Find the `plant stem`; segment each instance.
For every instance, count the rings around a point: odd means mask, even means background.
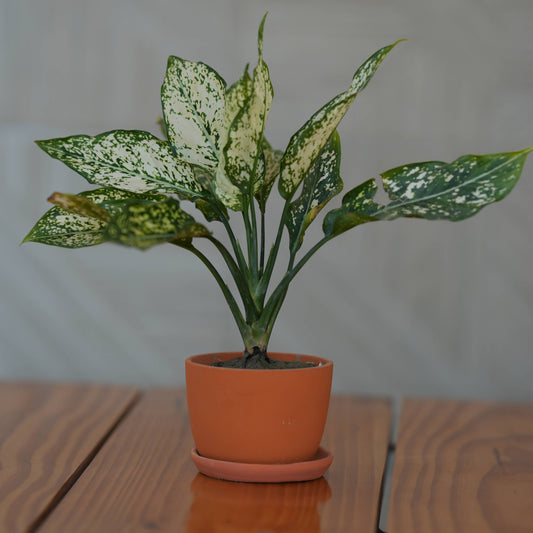
[[[207,239],[212,242],[221,254],[233,278],[238,289],[246,311],[246,322],[251,323],[256,320],[259,314],[259,310],[253,298],[246,275],[240,269],[228,250],[219,240],[212,236],[208,236]]]
[[[254,264],[255,270],[254,268],[255,275],[254,282],[254,286],[256,286],[259,278],[258,261],[258,231],[255,207],[253,193],[254,192],[250,191],[250,197],[249,204],[251,217],[252,229],[252,253]]]
[[[249,213],[250,203],[246,197],[244,208],[242,212],[247,241],[248,257],[248,262],[249,270],[253,287],[256,286],[258,277],[256,245],[254,241],[254,237],[250,220]]]
[[[266,266],[257,289],[256,296],[259,297],[261,302],[263,301],[272,275],[273,270],[279,250],[283,233],[285,222],[289,207],[289,201],[286,201],[278,229],[275,242],[270,252]]]
[[[261,234],[260,257],[260,276],[262,276],[264,271],[265,251],[265,242],[266,238],[265,229],[265,215],[264,211],[261,211],[261,216],[260,220],[261,226]]]
[[[214,266],[205,255],[191,244],[189,245],[179,245],[190,251],[200,259],[209,270],[216,280],[221,289],[236,322],[243,341],[246,342],[246,340],[249,336],[249,327],[246,323],[238,306],[231,292],[221,276]]]
[[[245,261],[243,252],[230,224],[228,219],[219,207],[215,201],[210,203],[217,213],[227,232],[238,263],[240,269],[243,274],[248,273],[248,268]]]
[[[289,268],[284,276],[268,300],[265,306],[261,317],[259,321],[260,325],[265,329],[267,340],[269,337],[276,319],[286,295],[289,284],[293,280],[296,275],[313,255],[326,243],[334,237],[328,236],[323,238],[312,247],[300,260],[295,267]],[[290,263],[294,262],[293,256]]]

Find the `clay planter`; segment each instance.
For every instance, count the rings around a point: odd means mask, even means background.
[[[284,464],[299,463],[312,460],[318,451],[326,420],[330,396],[333,365],[331,361],[319,357],[278,353],[268,354],[277,359],[312,362],[320,366],[298,369],[268,370],[237,369],[208,366],[212,362],[237,357],[242,354],[235,352],[199,355],[186,359],[187,397],[191,429],[198,454],[206,458],[237,463],[260,464]]]

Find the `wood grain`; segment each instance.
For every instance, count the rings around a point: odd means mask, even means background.
[[[333,495],[330,505],[324,507],[322,515],[323,527],[320,531],[355,533],[376,533],[378,523],[382,484],[390,439],[391,423],[391,406],[389,401],[385,399],[348,396],[335,396],[331,401],[323,443],[324,447],[332,451],[334,458],[334,462],[326,477],[332,489]]]
[[[112,436],[98,455],[42,527],[42,533],[68,531],[102,533],[159,531],[187,533],[273,531],[312,533],[375,533],[379,504],[380,490],[389,437],[390,411],[388,401],[335,396],[331,402],[329,419],[323,444],[333,452],[335,460],[326,477],[311,482],[283,484],[245,484],[220,481],[198,474],[189,456],[193,444],[189,429],[184,391],[174,389],[159,389],[148,392]]]
[[[0,388],[0,532],[15,533],[34,530],[75,481],[137,396],[136,390],[132,388],[94,385],[51,385],[31,383],[1,383]]]
[[[533,406],[440,400],[408,400],[403,404],[392,484],[388,529],[389,533],[417,532],[448,533],[524,533],[533,531]]]

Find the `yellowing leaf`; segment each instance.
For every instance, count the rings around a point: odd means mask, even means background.
[[[194,218],[181,209],[178,201],[170,198],[162,202],[156,203],[137,202],[129,204],[112,218],[106,228],[105,233],[108,239],[128,246],[132,246],[143,249],[166,242],[190,242],[193,237],[205,237],[211,234],[202,224],[196,222]]]

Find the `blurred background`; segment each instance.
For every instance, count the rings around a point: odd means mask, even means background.
[[[172,0],[0,0],[0,379],[95,380],[152,385],[184,384],[183,359],[197,353],[242,349],[239,335],[216,283],[196,257],[170,245],[143,252],[108,244],[76,251],[19,242],[50,205],[45,200],[52,191],[77,193],[90,187],[83,178],[35,147],[33,140],[80,133],[94,134],[113,129],[143,129],[159,135],[156,119],[160,113],[159,92],[169,53],[210,64],[231,84],[239,77],[246,62],[256,63],[256,31],[261,18],[267,10],[264,54],[276,93],[266,133],[272,145],[284,150],[290,137],[322,104],[348,87],[355,69],[377,49],[400,38],[409,38],[388,56],[367,88],[355,102],[340,126],[343,154],[341,172],[347,190],[385,170],[409,162],[433,159],[451,161],[463,154],[518,150],[533,144],[533,3],[529,0],[309,0]],[[270,350],[313,354],[335,359],[335,391],[387,395],[429,395],[533,401],[533,208],[533,157],[529,158],[520,181],[510,197],[462,223],[403,220],[363,225],[325,246],[295,279],[274,331]],[[308,245],[319,239],[321,219],[305,238]]]

